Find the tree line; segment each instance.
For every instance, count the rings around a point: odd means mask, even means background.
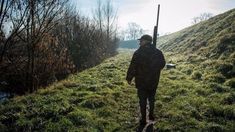
[[[76,10],[76,8],[72,7],[69,0],[1,0],[0,3],[0,60],[0,86],[6,86],[8,91],[19,93],[32,92],[36,90],[41,86],[45,86],[53,82],[64,78],[71,73],[77,72],[89,67],[96,65],[106,58],[115,55],[118,42],[116,23],[117,13],[112,4],[112,1],[108,0],[103,3],[99,0],[96,8],[93,14],[93,19],[80,15]]]

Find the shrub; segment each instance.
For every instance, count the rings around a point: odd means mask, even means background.
[[[5,33],[0,33],[0,49],[2,52],[2,40],[4,40],[4,44],[10,45],[10,47],[4,48],[4,54],[1,54],[0,77],[0,82],[6,81],[9,85],[8,89],[15,93],[33,92],[39,88],[46,86],[58,80],[66,78],[69,74],[74,73],[96,65],[100,63],[107,58],[117,54],[116,50],[118,45],[119,40],[116,35],[116,30],[109,28],[110,32],[108,34],[105,30],[101,30],[94,21],[86,17],[76,13],[75,9],[70,9],[64,4],[63,0],[55,0],[59,2],[36,2],[35,6],[39,7],[34,10],[42,11],[47,8],[42,5],[50,3],[49,9],[52,9],[44,15],[45,19],[38,23],[33,23],[40,27],[35,33],[25,36],[26,28],[22,28],[19,33],[18,29],[11,28],[15,35],[9,36],[9,41],[5,37]],[[14,6],[9,6],[9,11],[14,9],[13,13],[16,11]],[[52,13],[61,14],[56,17],[51,17]],[[24,3],[22,0],[16,3],[20,5]],[[19,16],[23,23],[24,21],[25,17]],[[12,23],[18,23],[17,20],[12,21],[8,21]],[[59,19],[59,21],[55,23],[54,18]],[[33,40],[27,38],[33,36],[35,37]],[[58,4],[61,8],[54,8]],[[34,20],[41,18],[40,14],[36,19]],[[115,68],[112,64],[110,68]],[[50,17],[51,21],[46,19]],[[48,23],[44,25],[44,21]],[[27,45],[31,43],[31,47]],[[61,13],[65,11],[67,13]],[[60,9],[60,11],[56,10]]]

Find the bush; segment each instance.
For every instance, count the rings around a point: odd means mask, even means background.
[[[62,2],[49,2],[53,4],[47,8],[53,9],[45,15],[45,18],[49,18],[49,15],[53,12],[62,13],[56,17],[50,17],[53,20],[48,21],[46,25],[42,25],[46,19],[42,20],[42,23],[34,23],[43,29],[35,30],[35,33],[25,36],[26,28],[24,28],[19,33],[17,29],[15,35],[9,37],[9,45],[11,46],[4,49],[4,53],[1,57],[0,74],[0,82],[6,82],[10,85],[8,89],[13,88],[11,92],[18,93],[32,92],[37,90],[38,88],[46,86],[58,80],[64,79],[70,74],[92,67],[100,63],[107,58],[117,54],[118,39],[116,35],[116,30],[108,28],[110,32],[107,33],[105,27],[102,31],[94,21],[82,16],[75,11],[75,9],[62,5],[57,9],[64,8],[58,12],[53,8],[58,3],[64,3]],[[46,2],[38,2],[34,5],[40,7],[34,10],[40,10],[46,8],[46,7],[39,5]],[[54,24],[54,18],[60,19],[57,24]],[[3,36],[4,43],[7,43],[5,36],[3,33]],[[27,38],[33,36],[37,37],[32,40]],[[2,49],[2,41],[0,41],[0,49]],[[25,2],[19,1],[19,5]],[[10,10],[14,9],[13,7],[9,6]],[[21,22],[25,22],[23,16]],[[2,34],[0,32],[0,40],[2,38]],[[27,46],[30,42],[31,46]],[[10,30],[15,31],[15,28]]]

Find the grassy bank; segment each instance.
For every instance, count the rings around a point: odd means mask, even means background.
[[[71,76],[65,80],[56,83],[35,93],[24,96],[20,96],[4,102],[0,104],[0,130],[11,131],[100,131],[134,131],[138,123],[139,112],[137,95],[134,86],[130,86],[126,83],[125,78],[126,73],[132,54],[131,52],[121,52],[120,54],[112,58],[105,60],[102,64]],[[168,70],[164,69],[162,75],[156,97],[157,98],[155,111],[157,122],[153,128],[159,131],[173,130],[186,131],[198,130],[213,131],[221,131],[226,130],[231,131],[235,131],[235,88],[225,83],[218,83],[214,81],[204,79],[202,71],[198,65],[185,63],[179,55],[177,58],[172,58],[167,55],[167,59],[177,62],[177,68]],[[201,78],[196,75],[197,71],[201,73]]]

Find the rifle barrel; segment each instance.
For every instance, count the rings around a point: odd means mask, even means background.
[[[154,37],[153,43],[156,48],[157,38],[158,32],[158,28],[159,18],[160,8],[160,4],[158,4],[158,8],[157,17],[156,26],[154,28],[154,35],[153,39]]]
[[[156,25],[158,26],[159,18],[160,8],[160,4],[158,4],[158,8],[157,17]]]

